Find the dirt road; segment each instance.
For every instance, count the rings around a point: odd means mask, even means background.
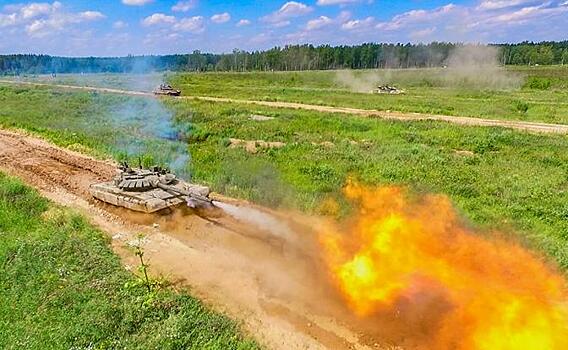
[[[128,267],[136,264],[135,255],[127,247],[141,232],[145,234],[144,247],[154,274],[164,274],[170,279],[191,287],[192,293],[213,307],[243,322],[245,329],[270,348],[279,349],[385,349],[387,343],[405,344],[405,334],[380,327],[380,320],[370,328],[347,311],[343,302],[330,286],[319,263],[317,245],[310,227],[317,225],[316,221],[290,213],[278,213],[247,205],[247,216],[267,215],[285,229],[275,230],[272,224],[269,231],[250,222],[239,221],[219,211],[197,214],[185,208],[158,215],[137,214],[94,201],[88,193],[89,184],[112,178],[115,168],[114,163],[96,160],[80,154],[65,150],[33,137],[0,129],[0,170],[19,177],[58,204],[73,208],[86,216],[112,238],[113,247]],[[243,207],[244,203],[222,198],[222,202]]]
[[[568,134],[568,125],[533,122],[509,120],[501,120],[467,117],[462,117],[416,113],[408,113],[360,109],[356,108],[325,106],[300,103],[245,100],[203,96],[182,96],[177,98],[214,102],[231,103],[237,103],[257,105],[279,108],[285,108],[307,110],[329,113],[338,113],[347,114],[391,120],[410,121],[433,120],[468,126],[494,126],[539,133]],[[15,84],[56,87],[65,89],[95,91],[130,95],[135,96],[153,96],[153,94],[148,92],[123,90],[119,89],[52,84],[46,83],[27,82],[7,80],[0,80],[0,83],[9,84]]]

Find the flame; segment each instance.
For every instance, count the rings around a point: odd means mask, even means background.
[[[352,310],[360,317],[369,318],[381,310],[396,312],[403,302],[416,303],[434,293],[442,298],[447,307],[433,308],[425,322],[437,322],[429,338],[431,342],[428,347],[434,349],[542,350],[547,349],[568,349],[568,300],[565,280],[536,256],[519,245],[503,239],[472,232],[461,223],[447,196],[428,195],[419,200],[410,200],[403,189],[395,187],[368,188],[350,182],[345,189],[346,198],[359,203],[359,212],[353,223],[343,230],[337,225],[327,225],[319,234],[324,253],[324,259],[334,282]]]

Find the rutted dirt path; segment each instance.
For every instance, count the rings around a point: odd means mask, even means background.
[[[101,161],[57,147],[42,140],[16,132],[0,130],[0,170],[21,178],[54,202],[78,210],[109,235],[114,249],[122,258],[127,267],[136,265],[135,257],[128,245],[141,233],[145,234],[144,249],[154,273],[166,275],[169,279],[191,287],[192,293],[215,308],[243,322],[245,328],[262,343],[274,349],[384,349],[385,338],[374,330],[370,331],[345,309],[343,303],[326,281],[325,272],[320,268],[315,239],[310,227],[316,224],[312,220],[295,214],[272,212],[262,208],[248,207],[275,217],[289,229],[286,234],[276,233],[238,221],[220,212],[195,213],[183,208],[159,215],[137,214],[94,201],[87,191],[90,184],[112,178],[116,167],[111,161]],[[374,323],[377,328],[394,336],[388,343],[405,344],[405,336]],[[216,197],[227,203],[238,203],[231,199]]]
[[[285,108],[307,110],[329,113],[339,113],[378,118],[389,120],[410,121],[433,120],[468,126],[496,126],[531,132],[563,134],[568,134],[568,125],[534,122],[510,120],[502,120],[467,117],[461,117],[441,115],[417,113],[409,113],[386,111],[370,110],[345,107],[338,107],[289,102],[281,102],[261,101],[202,96],[182,96],[176,98],[197,100],[201,101],[248,104],[279,108]],[[18,81],[6,80],[0,80],[0,83],[55,87],[67,89],[94,91],[123,94],[135,96],[153,96],[151,92],[133,91],[109,88],[91,87]]]

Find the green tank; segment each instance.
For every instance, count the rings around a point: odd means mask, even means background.
[[[212,201],[209,197],[210,191],[208,187],[193,184],[183,181],[165,169],[154,167],[150,169],[132,168],[125,163],[117,169],[117,173],[113,181],[90,185],[90,192],[93,197],[106,203],[136,211],[147,213],[153,213],[185,203],[190,207],[196,209],[209,208],[213,207]]]

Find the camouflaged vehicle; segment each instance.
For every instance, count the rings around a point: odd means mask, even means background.
[[[387,85],[382,85],[380,86],[379,86],[373,90],[372,89],[372,93],[379,94],[401,94],[405,93],[405,91],[396,87]]]
[[[152,92],[156,95],[176,96],[180,96],[182,91],[174,89],[171,85],[167,84],[160,84],[160,86]]]
[[[138,212],[151,213],[170,208],[186,203],[189,207],[198,209],[203,208],[209,208],[213,207],[212,200],[208,197],[211,190],[207,187],[188,183],[178,178],[173,174],[164,169],[157,167],[150,169],[132,168],[125,163],[118,168],[114,181],[90,185],[90,192],[94,198],[113,205],[130,209]]]

